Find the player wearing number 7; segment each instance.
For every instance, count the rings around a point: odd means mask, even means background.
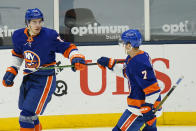
[[[126,51],[128,56],[127,57],[124,65],[120,64],[116,64],[116,60],[106,57],[102,57],[97,60],[98,64],[102,69],[106,67],[117,74],[117,75],[126,77],[128,79],[130,92],[127,98],[127,102],[128,106],[125,110],[115,127],[114,126],[113,131],[138,131],[143,124],[146,123],[146,127],[142,131],[157,131],[156,122],[156,117],[161,115],[161,107],[157,113],[153,115],[153,111],[160,102],[161,100],[160,91],[161,91],[156,78],[151,62],[151,60],[147,52],[140,50],[139,48],[142,42],[142,35],[138,30],[134,29],[130,29],[122,33],[121,38],[125,46]]]

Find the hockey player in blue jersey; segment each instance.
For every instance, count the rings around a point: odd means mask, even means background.
[[[113,131],[138,131],[145,122],[146,125],[143,131],[157,131],[156,122],[156,117],[161,114],[161,109],[154,115],[153,111],[157,106],[160,102],[161,98],[160,93],[160,88],[158,85],[156,77],[152,66],[150,57],[149,57],[148,53],[141,50],[139,48],[142,42],[142,35],[138,30],[134,29],[130,29],[122,33],[121,38],[125,46],[125,49],[128,55],[125,61],[124,65],[120,64],[116,64],[116,60],[111,58],[106,57],[102,57],[97,60],[98,65],[103,69],[106,67],[117,74],[117,75],[126,77],[128,79],[130,92],[127,98],[127,102],[128,106],[124,113],[122,115],[117,124],[113,129]]]
[[[3,84],[5,87],[9,87],[13,86],[15,77],[18,73],[18,71],[23,61],[25,62],[24,77],[20,88],[19,101],[18,105],[21,112],[19,118],[20,127],[20,131],[41,131],[41,125],[37,116],[43,113],[55,90],[56,84],[55,69],[44,70],[40,70],[37,68],[44,67],[48,67],[56,65],[55,53],[61,53],[65,58],[69,58],[73,66],[72,69],[74,71],[79,70],[83,70],[85,67],[85,59],[84,55],[80,54],[77,48],[74,44],[69,42],[65,42],[61,40],[58,34],[55,30],[43,27],[42,26],[44,20],[43,13],[39,9],[35,8],[36,9],[27,9],[25,16],[25,22],[27,26],[26,28],[19,29],[14,32],[12,38],[13,44],[12,57],[13,61],[11,66],[7,68],[7,70],[3,78]]]

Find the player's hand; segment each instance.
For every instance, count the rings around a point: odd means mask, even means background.
[[[154,125],[153,124],[156,120],[156,116],[153,111],[154,110],[153,105],[154,104],[146,103],[144,105],[143,103],[140,109],[142,114],[143,114],[143,118],[146,124],[148,124],[150,126]]]
[[[10,67],[8,67],[5,74],[3,78],[2,84],[6,87],[12,87],[14,83],[15,82],[13,82],[15,77],[18,73],[18,69],[16,67],[12,66]]]
[[[116,64],[116,60],[115,60],[111,58],[106,57],[102,57],[97,60],[98,65],[101,69],[105,69],[105,67],[107,67],[111,70],[113,70],[114,65]]]
[[[75,54],[69,59],[71,60],[71,64],[75,66],[71,68],[73,69],[72,70],[75,72],[77,70],[84,70],[86,68],[85,61],[85,56],[81,54]]]

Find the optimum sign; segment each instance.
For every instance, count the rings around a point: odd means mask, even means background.
[[[189,21],[186,20],[185,22],[181,22],[178,24],[165,24],[162,26],[162,30],[165,32],[172,34],[180,32],[183,33],[190,31],[188,29],[188,25]]]
[[[89,24],[88,26],[74,27],[71,29],[71,33],[74,35],[84,36],[85,35],[105,35],[120,34],[125,31],[129,29],[129,26],[128,25],[114,26],[98,26],[98,24],[96,23],[92,24],[94,25]],[[108,37],[107,35],[106,37]]]
[[[11,37],[13,33],[15,30],[16,29],[8,29],[8,26],[6,25],[2,27],[0,25],[0,37]]]

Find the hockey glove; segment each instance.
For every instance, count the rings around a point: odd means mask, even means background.
[[[98,65],[101,69],[105,69],[105,67],[108,67],[108,69],[113,70],[114,65],[116,64],[116,60],[115,60],[111,58],[106,57],[102,57],[97,60]]]
[[[15,77],[18,73],[18,69],[16,67],[12,66],[10,67],[8,67],[5,74],[3,78],[3,80],[2,84],[6,87],[12,87],[14,83],[15,82],[13,82]]]
[[[72,66],[73,65],[75,66],[73,67],[72,67],[72,71],[76,72],[74,71],[79,70],[84,70],[86,68],[85,61],[85,56],[81,54],[76,54],[74,55],[70,58]]]
[[[143,118],[146,124],[148,124],[150,126],[154,125],[153,124],[156,120],[156,116],[153,111],[154,110],[153,105],[154,104],[146,103],[144,104],[142,104],[141,107],[141,113],[143,114]]]

